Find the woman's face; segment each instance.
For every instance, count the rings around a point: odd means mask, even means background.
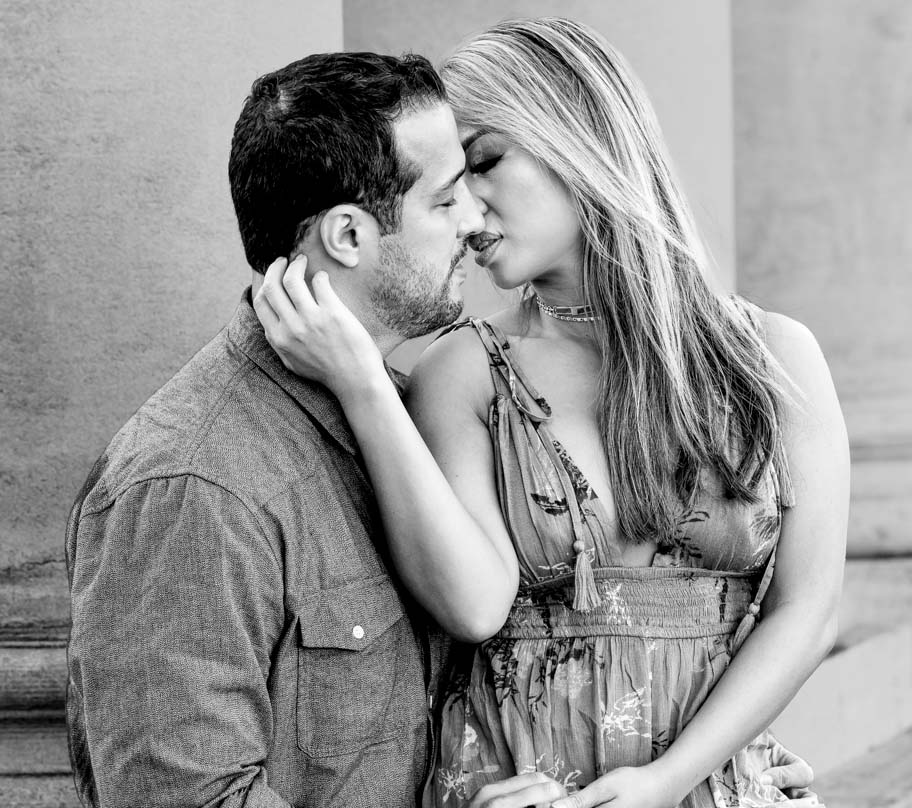
[[[497,286],[505,289],[514,288],[533,281],[542,292],[547,289],[572,291],[579,289],[583,238],[577,215],[570,196],[565,187],[552,172],[538,163],[532,156],[497,133],[460,126],[460,139],[466,151],[466,174],[468,186],[484,210],[485,232],[469,239],[469,244],[476,252],[476,262],[488,270]]]

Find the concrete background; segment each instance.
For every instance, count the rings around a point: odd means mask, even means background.
[[[734,3],[733,23],[738,288],[768,308],[789,314],[810,326],[823,347],[837,385],[852,444],[853,468],[850,551],[853,556],[909,555],[912,550],[912,230],[912,4],[899,0],[769,0]]]
[[[250,85],[257,76],[309,52],[342,48],[342,3],[232,2],[217,4],[171,0],[147,4],[89,1],[13,0],[0,6],[0,261],[7,278],[0,302],[0,436],[0,637],[64,630],[68,613],[61,533],[69,507],[94,460],[128,416],[228,320],[249,277],[231,205],[226,164],[233,126]]]

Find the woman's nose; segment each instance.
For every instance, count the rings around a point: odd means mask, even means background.
[[[484,215],[487,210],[487,205],[472,192],[466,182],[463,203],[463,225],[460,230],[466,234],[474,233],[483,231],[484,227]]]

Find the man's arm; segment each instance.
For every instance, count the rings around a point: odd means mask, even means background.
[[[215,484],[189,474],[145,481],[129,488],[103,509],[81,514],[71,561],[72,632],[69,653],[71,713],[84,736],[80,744],[87,759],[73,763],[90,768],[100,806],[243,806],[253,808],[289,805],[266,786],[262,767],[271,740],[273,723],[267,685],[271,651],[283,627],[283,572],[255,517],[239,499]]]

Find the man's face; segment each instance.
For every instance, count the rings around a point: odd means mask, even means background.
[[[401,227],[398,233],[380,237],[377,270],[371,287],[371,303],[380,321],[396,333],[406,338],[421,336],[453,322],[459,317],[463,306],[461,287],[466,275],[461,263],[466,253],[465,238],[483,228],[483,217],[463,178],[465,159],[458,137],[454,117],[448,105],[442,103],[429,108],[406,113],[393,125],[399,155],[422,171],[420,177],[402,199]]]

